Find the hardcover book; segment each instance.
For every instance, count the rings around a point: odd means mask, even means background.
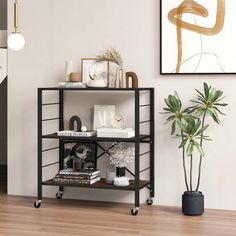
[[[61,170],[57,173],[60,175],[78,176],[95,176],[99,174],[100,174],[101,171],[99,170],[87,170],[75,171],[71,168],[69,168],[67,169]]]
[[[59,131],[57,132],[58,136],[62,136],[75,137],[91,137],[96,135],[96,131],[92,131],[80,132],[65,130],[66,131]]]

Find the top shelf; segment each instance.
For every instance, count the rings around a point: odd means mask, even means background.
[[[41,90],[45,90],[60,91],[67,91],[65,90],[74,91],[72,90],[78,91],[76,90],[83,91],[118,91],[116,92],[123,91],[149,91],[154,89],[155,88],[148,87],[132,88],[106,88],[108,87],[102,88],[68,88],[52,87],[42,87],[37,89]]]

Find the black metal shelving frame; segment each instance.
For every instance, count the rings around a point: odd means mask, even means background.
[[[147,205],[152,205],[155,194],[155,169],[154,171],[155,163],[155,111],[155,88],[128,88],[124,89],[110,88],[68,88],[48,87],[46,88],[38,88],[38,192],[37,201],[33,204],[36,208],[40,207],[42,202],[42,189],[44,185],[49,186],[58,186],[60,191],[56,194],[57,198],[62,198],[64,187],[74,187],[98,189],[106,189],[134,191],[135,195],[134,203],[135,207],[131,209],[131,215],[137,215],[140,207],[140,190],[147,187],[151,196],[147,200]],[[43,123],[46,122],[58,120],[59,122],[59,131],[64,130],[64,94],[69,91],[86,92],[96,91],[97,92],[120,92],[118,93],[128,92],[133,93],[134,97],[135,137],[127,139],[121,138],[112,138],[84,137],[58,137],[56,133],[43,135]],[[91,142],[96,144],[103,152],[96,158],[98,159],[105,154],[109,154],[109,148],[106,149],[100,144],[104,142],[132,142],[135,146],[134,174],[126,167],[126,171],[130,173],[134,178],[134,180],[130,181],[130,186],[126,187],[120,187],[106,184],[104,180],[93,185],[89,186],[56,183],[51,180],[43,181],[43,169],[53,165],[59,164],[59,170],[63,169],[64,153],[64,144],[71,142]],[[51,151],[59,148],[59,161],[45,165],[43,165],[43,153]],[[48,106],[55,106],[59,105],[59,116],[54,118],[43,119],[43,107]],[[54,103],[43,103],[43,92],[54,91],[59,92],[59,101]],[[46,149],[43,149],[43,139],[59,139],[59,146]],[[140,171],[140,157],[149,155],[149,160],[150,166]],[[140,114],[143,107],[149,107],[149,120],[140,121]],[[149,104],[140,104],[140,92],[149,92]],[[150,134],[140,134],[140,126],[148,123],[150,132]],[[149,151],[140,154],[140,143],[145,143],[149,145]],[[144,181],[140,179],[140,173],[147,171],[149,169],[149,180]]]

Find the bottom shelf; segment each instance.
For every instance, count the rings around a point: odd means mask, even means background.
[[[102,189],[106,189],[121,190],[134,191],[135,189],[135,182],[134,180],[130,180],[130,185],[128,186],[122,187],[124,186],[116,186],[111,184],[107,184],[105,181],[105,179],[100,179],[102,180],[92,185],[88,186],[89,185],[74,184],[70,184],[66,183],[62,184],[63,183],[57,183],[51,179],[42,183],[42,185],[51,186],[59,186],[72,187],[87,188]],[[150,183],[151,182],[147,181],[140,180],[139,189],[141,189],[145,187],[150,184]]]

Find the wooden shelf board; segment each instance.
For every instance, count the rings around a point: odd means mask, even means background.
[[[52,133],[54,134],[43,135],[42,138],[51,139],[60,139],[65,141],[69,141],[71,140],[76,141],[74,140],[81,141],[97,141],[112,142],[116,141],[127,142],[133,142],[135,141],[135,137],[129,138],[100,138],[96,136],[88,137],[76,137],[62,136],[58,136],[57,133]],[[150,142],[150,135],[140,135],[139,141],[142,142]]]
[[[57,183],[51,179],[42,183],[43,185],[52,186],[59,186],[72,187],[87,188],[100,189],[104,189],[121,190],[134,191],[135,189],[135,182],[134,180],[130,180],[130,185],[128,186],[123,187],[121,186],[117,186],[110,184],[105,183],[105,179],[100,179],[102,180],[92,185],[88,186],[89,185],[74,184],[70,184],[64,183],[66,184],[58,183]],[[147,186],[151,182],[147,181],[140,180],[140,189],[141,189]]]

